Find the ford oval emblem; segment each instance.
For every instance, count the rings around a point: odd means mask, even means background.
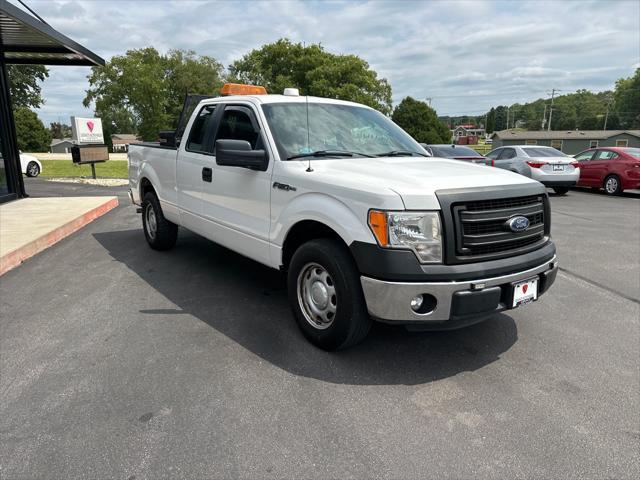
[[[511,231],[516,232],[522,232],[526,230],[530,226],[530,222],[528,218],[524,216],[516,216],[508,219],[507,225]]]

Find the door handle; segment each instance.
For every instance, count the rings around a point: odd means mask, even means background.
[[[202,180],[206,182],[212,182],[212,169],[207,167],[204,167],[202,170]]]

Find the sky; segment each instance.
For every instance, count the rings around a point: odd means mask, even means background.
[[[193,50],[199,54],[212,56],[226,66],[251,50],[284,37],[296,42],[321,43],[329,53],[357,54],[392,85],[394,105],[407,95],[423,100],[429,98],[439,115],[479,115],[496,105],[520,103],[546,97],[553,87],[566,94],[581,89],[599,91],[611,89],[618,78],[631,76],[640,65],[640,0],[576,1],[444,1],[301,1],[209,1],[25,0],[50,25],[107,60],[130,49],[152,46],[163,52],[176,48]],[[69,123],[70,115],[89,116],[93,112],[82,107],[89,67],[50,67],[50,77],[41,85],[46,104],[37,112],[46,125],[54,121]]]

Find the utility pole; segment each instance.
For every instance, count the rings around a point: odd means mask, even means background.
[[[554,88],[551,93],[551,103],[550,107],[549,118],[547,128],[548,132],[551,128],[551,122],[552,118],[553,108],[555,93],[562,91]]]
[[[509,127],[509,120],[510,106],[508,106],[507,109],[507,117],[506,128],[508,131]]]
[[[610,95],[607,99],[607,107],[604,124],[603,130],[606,131],[610,106],[613,100],[611,96]]]
[[[546,122],[546,117],[547,105],[545,101],[543,117],[541,125],[541,130],[544,130]]]
[[[431,107],[431,103],[433,99],[432,97],[426,97],[425,100],[427,100],[429,107]]]

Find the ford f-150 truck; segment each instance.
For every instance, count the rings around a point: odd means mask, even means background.
[[[423,148],[391,120],[372,108],[348,101],[300,96],[296,89],[287,89],[283,95],[267,95],[263,88],[228,84],[222,90],[229,95],[201,100],[182,129],[164,137],[165,143],[131,145],[129,152],[130,196],[141,212],[144,233],[150,246],[161,251],[175,245],[179,225],[267,266],[286,272],[289,299],[293,314],[304,335],[316,345],[329,351],[354,345],[366,336],[373,319],[417,329],[450,329],[462,327],[538,299],[554,282],[558,268],[555,247],[550,238],[551,217],[548,197],[543,184],[505,170],[428,156]]]

